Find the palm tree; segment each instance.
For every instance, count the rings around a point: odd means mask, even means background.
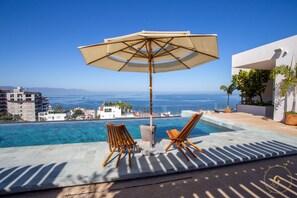
[[[278,75],[283,75],[284,78],[281,80],[280,85],[280,96],[284,97],[292,87],[293,89],[293,98],[292,112],[295,112],[296,101],[297,83],[297,63],[294,68],[287,65],[282,65],[277,67],[273,69],[271,73],[271,77],[274,78]]]
[[[236,89],[236,85],[233,83],[232,82],[229,86],[223,85],[220,86],[220,90],[226,91],[227,93],[228,98],[227,101],[227,105],[229,108],[229,96],[232,95],[233,91]]]

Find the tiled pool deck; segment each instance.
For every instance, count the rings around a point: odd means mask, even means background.
[[[132,159],[132,169],[128,165],[128,158],[123,156],[118,169],[114,168],[116,160],[111,161],[104,169],[101,165],[109,152],[107,142],[41,146],[24,147],[0,148],[0,195],[9,193],[78,185],[103,182],[159,175],[200,169],[248,161],[287,155],[297,154],[297,135],[294,136],[294,127],[292,134],[285,134],[287,130],[284,128],[284,133],[279,133],[282,131],[273,132],[266,130],[264,125],[259,128],[241,123],[246,123],[235,119],[241,114],[231,114],[235,117],[226,121],[222,115],[204,115],[203,119],[207,120],[226,127],[236,129],[236,131],[213,134],[190,139],[206,152],[203,154],[196,152],[199,158],[190,157],[190,161],[186,161],[182,155],[176,149],[172,149],[167,153],[148,156],[144,156],[137,152]],[[165,148],[169,141],[164,139],[157,144],[157,148]]]

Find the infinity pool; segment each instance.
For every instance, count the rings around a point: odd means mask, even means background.
[[[141,139],[139,128],[140,125],[149,123],[149,119],[131,119],[129,120],[118,120],[106,121],[102,120],[94,121],[77,121],[69,122],[31,123],[9,124],[0,124],[0,148],[9,147],[44,145],[79,143],[106,141],[107,139],[105,124],[107,122],[118,124],[124,123],[134,139]],[[185,126],[189,119],[190,118],[157,118],[152,122],[157,126],[156,139],[168,138],[166,131],[173,128],[180,130]],[[231,131],[233,130],[223,127],[201,120],[192,132],[190,136],[198,136],[221,132]]]

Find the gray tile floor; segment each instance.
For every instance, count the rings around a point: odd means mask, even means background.
[[[136,152],[132,160],[132,169],[128,165],[128,157],[123,155],[118,170],[115,166],[116,160],[112,160],[104,169],[101,165],[104,160],[109,153],[107,142],[40,146],[24,147],[0,148],[0,194],[4,194],[12,192],[19,192],[42,189],[70,186],[143,177],[160,175],[225,165],[242,162],[295,154],[297,154],[297,138],[259,129],[245,125],[234,124],[230,122],[223,122],[219,119],[204,115],[204,119],[220,125],[224,125],[230,128],[236,128],[238,131],[211,134],[206,136],[191,138],[191,141],[195,143],[204,150],[205,154],[194,151],[200,158],[194,158],[190,156],[190,161],[186,161],[177,149],[171,148],[168,153],[146,156]],[[164,149],[169,142],[169,140],[164,139],[157,143],[157,149]],[[117,158],[117,154],[114,154],[113,158]],[[146,146],[138,140],[141,145]]]

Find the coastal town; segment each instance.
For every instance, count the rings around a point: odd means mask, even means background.
[[[25,91],[22,87],[16,87],[15,89],[11,90],[0,89],[0,122],[19,122],[54,121],[77,120],[109,119],[130,118],[145,118],[149,117],[149,112],[140,112],[132,109],[131,105],[125,102],[117,101],[119,102],[105,102],[96,109],[77,107],[70,109],[65,110],[62,106],[52,107],[49,102],[48,98],[43,96],[42,93],[38,92]],[[153,117],[169,117],[176,116],[168,112],[163,112],[159,114],[153,112]]]

